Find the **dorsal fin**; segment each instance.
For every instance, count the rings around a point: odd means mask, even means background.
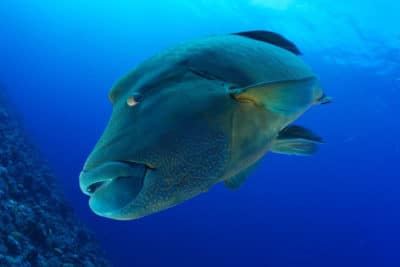
[[[287,50],[297,55],[301,55],[302,54],[295,44],[288,40],[286,38],[279,34],[269,31],[255,30],[257,31],[247,31],[243,32],[233,33],[234,35],[238,35],[246,37],[260,41],[269,43],[275,45],[279,47]]]

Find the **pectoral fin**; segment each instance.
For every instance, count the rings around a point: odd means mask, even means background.
[[[314,91],[314,87],[317,81],[316,77],[307,77],[307,78],[295,80],[289,80],[273,82],[263,83],[239,89],[235,89],[231,96],[239,102],[251,102],[257,105],[263,106],[273,112],[288,115],[296,113],[305,109],[313,103]]]
[[[239,189],[244,182],[245,182],[247,178],[254,169],[258,166],[258,162],[256,162],[256,163],[252,165],[238,174],[225,180],[224,182],[225,186],[231,189],[236,190],[234,189]]]
[[[244,173],[241,173],[228,179],[224,181],[225,186],[229,188],[230,189],[239,189],[246,179],[248,175]]]
[[[276,153],[292,155],[300,155],[305,156],[313,154],[318,151],[318,144],[323,144],[322,138],[316,135],[309,130],[300,126],[288,126],[282,130],[279,134],[277,139],[272,143],[271,151]]]

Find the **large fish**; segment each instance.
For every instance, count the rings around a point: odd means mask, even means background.
[[[179,45],[157,54],[141,64],[116,83],[110,93],[109,98],[113,106],[112,116],[102,136],[88,158],[80,175],[80,189],[90,197],[89,206],[97,215],[120,220],[136,219],[171,207],[208,190],[218,182],[224,182],[227,187],[234,189],[239,188],[255,165],[268,151],[296,155],[308,155],[314,153],[322,139],[303,127],[290,125],[295,120],[314,104],[327,103],[330,99],[325,97],[317,77],[299,57],[300,53],[295,45],[278,34],[265,31],[251,31],[205,38]]]

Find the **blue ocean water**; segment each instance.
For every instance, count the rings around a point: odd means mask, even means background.
[[[3,0],[0,5],[0,81],[7,88],[12,102],[23,118],[26,128],[55,171],[69,201],[79,216],[96,234],[114,266],[400,266],[399,248],[400,240],[400,177],[398,170],[400,156],[398,107],[400,96],[400,34],[396,21],[400,4],[395,0],[369,1],[300,1],[296,0],[180,1],[69,1],[19,1]],[[107,97],[110,87],[120,76],[140,62],[160,50],[176,43],[211,34],[218,34],[263,28],[279,32],[297,44],[304,53],[304,58],[320,77],[326,92],[335,98],[333,104],[311,108],[297,123],[308,127],[324,137],[327,142],[314,157],[297,157],[269,154],[240,190],[232,192],[219,184],[208,192],[171,209],[134,221],[120,222],[98,217],[89,210],[87,197],[80,192],[78,178],[82,166],[108,121],[111,110]]]

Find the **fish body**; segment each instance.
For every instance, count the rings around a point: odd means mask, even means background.
[[[218,182],[224,182],[228,188],[239,188],[256,164],[268,151],[287,154],[306,155],[314,153],[322,139],[303,127],[290,125],[294,121],[313,105],[330,101],[323,92],[318,79],[309,67],[301,60],[299,51],[295,45],[278,34],[262,31],[253,31],[234,34],[213,36],[196,40],[170,48],[148,59],[126,75],[113,86],[109,96],[113,109],[110,120],[103,134],[85,163],[80,176],[81,191],[90,196],[89,205],[97,215],[120,220],[136,219],[166,209],[208,190]]]

